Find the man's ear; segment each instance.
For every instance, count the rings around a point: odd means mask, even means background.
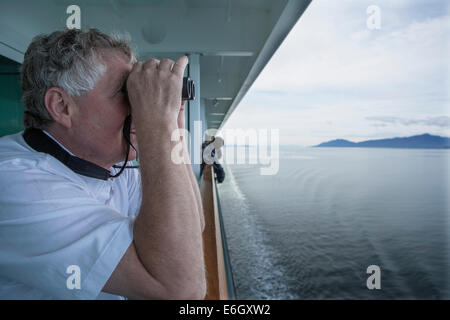
[[[73,110],[72,110],[74,102],[64,90],[60,88],[56,87],[50,87],[47,91],[44,97],[44,102],[47,109],[54,121],[67,128],[70,128],[72,125],[72,118]]]

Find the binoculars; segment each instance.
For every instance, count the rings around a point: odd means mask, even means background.
[[[182,96],[182,100],[194,100],[195,96],[195,88],[194,81],[192,80],[188,77],[184,77],[183,79]]]
[[[192,80],[188,77],[184,77],[183,80],[182,92],[182,96],[181,99],[184,100],[194,100],[195,96],[195,88],[194,81]],[[122,89],[122,90],[128,100],[128,94],[126,84]]]

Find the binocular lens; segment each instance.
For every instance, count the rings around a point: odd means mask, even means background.
[[[184,77],[183,80],[182,96],[182,100],[194,100],[195,96],[195,88],[193,80],[187,77]]]

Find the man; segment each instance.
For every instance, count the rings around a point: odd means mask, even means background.
[[[0,138],[0,297],[4,299],[118,299],[125,297],[136,299],[203,299],[206,287],[202,244],[203,212],[198,186],[190,165],[177,165],[171,158],[172,148],[180,141],[171,141],[172,133],[184,128],[184,108],[181,100],[182,78],[188,59],[184,55],[174,62],[168,59],[137,62],[127,42],[92,29],[86,32],[75,30],[60,31],[34,38],[25,54],[22,69],[22,86],[25,109],[25,132]],[[140,171],[126,168],[119,176],[120,169],[113,165],[124,161],[128,152],[128,160],[133,160],[137,154],[134,146],[139,152]],[[129,154],[123,128],[130,111],[132,118]],[[183,140],[183,154],[187,156],[187,147]],[[128,99],[124,94],[124,86],[128,92]]]
[[[202,144],[202,153],[203,157],[200,169],[200,175],[207,164],[204,157],[208,158],[207,153],[211,151],[210,156],[216,177],[218,183],[222,183],[225,178],[225,172],[221,164],[215,160],[216,149],[220,149],[224,144],[223,138],[219,137],[210,136],[206,136],[205,140]],[[222,157],[220,152],[219,152],[218,158]],[[207,146],[213,144],[213,148]],[[208,147],[206,151],[204,150]]]

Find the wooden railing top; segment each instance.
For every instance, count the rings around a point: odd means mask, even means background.
[[[205,229],[203,233],[203,242],[204,248],[207,289],[206,300],[228,300],[228,292],[223,250],[222,237],[221,233],[218,206],[213,167],[210,165],[206,165],[203,172],[200,184],[200,188],[205,219]]]

